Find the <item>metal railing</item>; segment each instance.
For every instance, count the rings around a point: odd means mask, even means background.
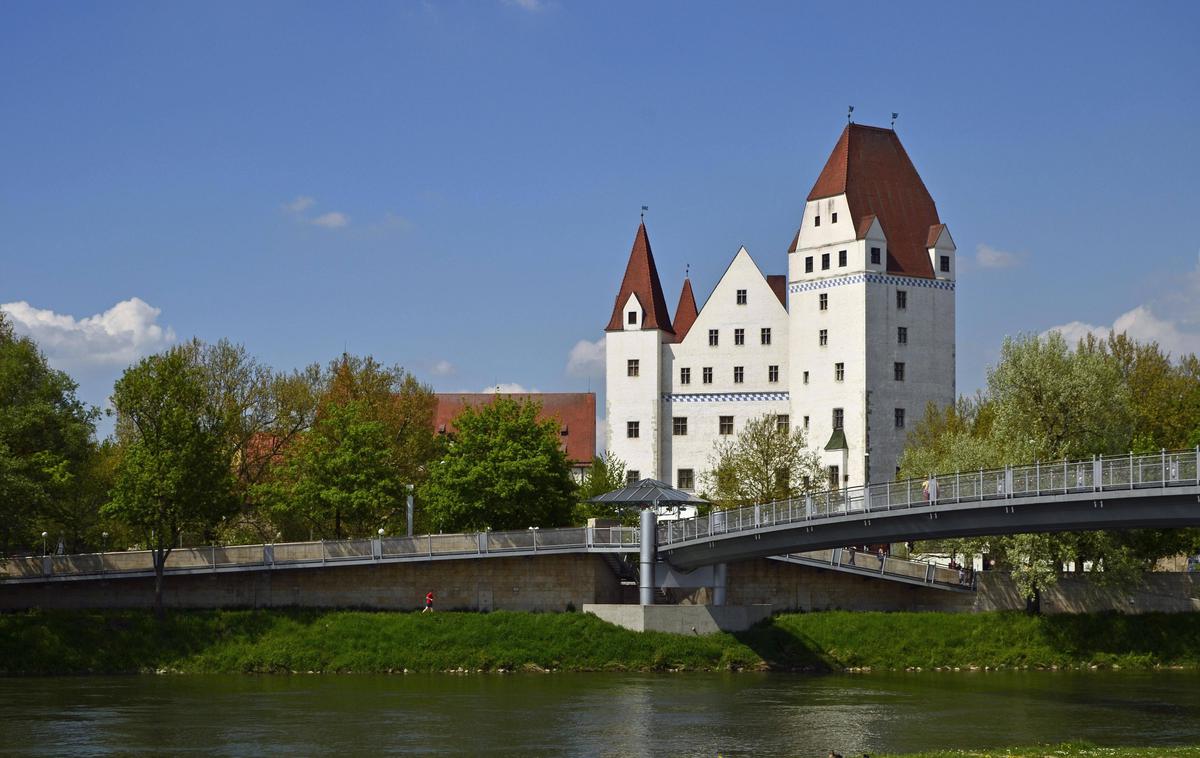
[[[1146,455],[1097,456],[1090,459],[1044,463],[942,475],[820,492],[803,497],[734,509],[662,523],[658,528],[659,546],[781,524],[944,504],[1059,495],[1200,485],[1200,448],[1184,451],[1164,451]]]
[[[427,560],[444,557],[478,557],[516,553],[537,553],[636,550],[640,544],[637,527],[574,527],[569,528],[426,535],[422,536],[259,544],[253,545],[174,548],[168,556],[165,571],[193,573],[241,568],[293,567],[378,561]],[[11,557],[0,562],[0,580],[141,573],[153,572],[153,555],[147,550],[84,554]]]
[[[881,557],[874,553],[846,548],[827,549],[782,555],[783,560],[797,560],[806,564],[820,564],[857,573],[910,582],[973,590],[975,586],[975,575],[972,569],[953,569],[938,565],[932,562],[901,558],[887,554]]]

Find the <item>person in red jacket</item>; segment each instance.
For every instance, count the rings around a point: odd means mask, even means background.
[[[434,595],[432,591],[426,593],[425,600],[425,606],[421,613],[431,612],[433,611]]]

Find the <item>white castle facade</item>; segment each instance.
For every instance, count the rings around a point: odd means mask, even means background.
[[[745,248],[740,248],[703,306],[697,309],[690,281],[685,279],[674,315],[668,311],[644,224],[639,227],[606,333],[606,448],[626,463],[629,479],[656,478],[687,490],[699,489],[717,441],[737,434],[749,420],[769,414],[781,425],[806,428],[809,446],[820,451],[835,488],[892,480],[906,435],[930,401],[944,407],[955,399],[955,247],[930,195],[893,130],[851,124],[845,129],[808,197],[797,232],[787,254],[787,275],[764,275]]]

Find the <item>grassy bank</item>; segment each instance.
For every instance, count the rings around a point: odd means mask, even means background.
[[[1150,748],[1102,747],[1084,743],[1066,743],[1057,745],[980,750],[959,750],[930,752],[892,756],[881,756],[881,758],[1200,758],[1200,746]]]
[[[162,670],[195,673],[379,672],[508,671],[549,669],[572,671],[628,671],[760,669],[794,670],[981,668],[1119,666],[1127,668],[1200,665],[1200,614],[1124,616],[1108,615],[1032,617],[1014,613],[976,614],[894,614],[837,612],[783,615],[748,632],[697,637],[630,632],[581,613],[545,614],[502,612],[487,614],[439,612],[434,614],[293,610],[285,611],[199,611],[171,613],[161,625],[147,612],[38,612],[0,615],[0,674],[132,673]]]

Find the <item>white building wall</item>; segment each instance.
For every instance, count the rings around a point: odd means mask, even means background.
[[[660,404],[658,400],[658,389],[662,380],[660,359],[664,337],[669,338],[669,334],[657,329],[642,329],[643,310],[635,295],[631,295],[622,312],[623,330],[606,332],[606,448],[626,463],[627,471],[637,472],[639,478],[660,478],[659,463]],[[627,424],[631,420],[639,423],[639,437],[628,438]],[[638,360],[638,376],[628,376],[629,359]],[[631,311],[637,314],[637,323],[629,324],[627,316]]]

